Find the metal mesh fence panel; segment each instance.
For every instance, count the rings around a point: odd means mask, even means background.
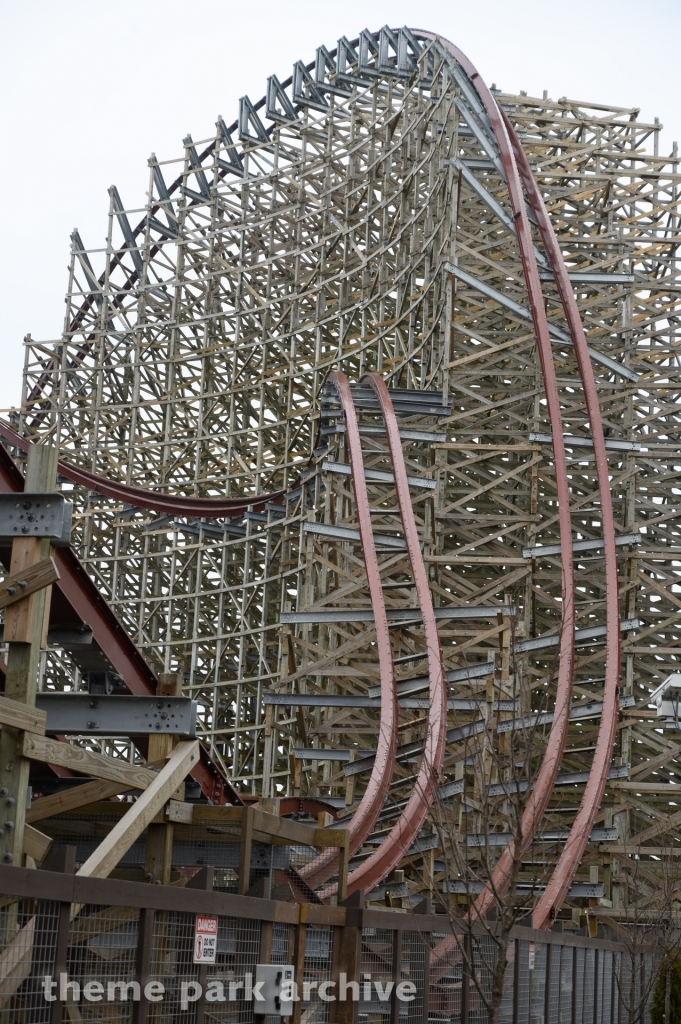
[[[602,994],[602,1018],[603,1024],[612,1024],[613,994],[613,955],[611,950],[605,950],[602,954],[602,973],[603,977]]]
[[[461,1020],[462,985],[462,957],[452,954],[452,966],[443,977],[439,977],[439,971],[431,977],[426,997],[428,1001],[428,1021],[432,1024],[440,1024],[445,1021],[449,1024],[460,1024]],[[445,933],[435,933],[431,935],[431,948],[435,949],[446,937]]]
[[[272,936],[271,964],[289,964],[291,960],[291,949],[292,929],[290,925],[278,922],[273,925]]]
[[[105,1024],[126,1024],[130,1021],[135,1000],[140,998],[139,986],[135,978],[140,910],[133,908],[87,906],[82,908],[71,922],[66,963],[69,982],[74,986],[69,995],[77,1005],[83,1022],[96,1021]]]
[[[487,1008],[492,994],[493,972],[497,954],[497,946],[493,939],[486,935],[473,939],[473,968],[474,984],[471,988],[469,1015],[469,1024],[486,1024],[488,1017],[488,1012]]]
[[[425,990],[424,992],[426,948],[425,938],[418,931],[405,931],[403,935],[400,977],[400,981],[413,983],[416,990],[411,999],[399,1002],[399,1013],[401,1024],[421,1024],[423,1017]]]
[[[586,948],[585,953],[584,982],[584,994],[583,1013],[582,1020],[583,1024],[595,1024],[594,1016],[595,976],[595,950]]]
[[[643,1018],[643,1024],[650,1024],[650,1006],[655,985],[655,981],[657,974],[658,964],[653,954],[644,954],[644,967],[647,984],[646,990],[647,994]]]
[[[632,971],[631,958],[628,953],[622,952],[618,956],[616,996],[619,1009],[619,1024],[629,1024],[631,1017],[630,1010],[634,996],[633,990],[635,983],[632,986]]]
[[[516,944],[516,954],[518,961],[516,970],[517,984],[517,993],[518,1021],[530,1021],[530,985],[531,975],[529,969],[529,942],[525,940],[519,940]]]
[[[504,975],[502,1000],[500,1005],[499,1020],[500,1024],[513,1024],[513,1011],[515,980],[515,963],[517,952],[517,942],[510,942],[507,952],[507,963]]]
[[[54,977],[54,966],[59,920],[60,904],[50,901],[7,897],[0,908],[0,963],[2,967],[0,986],[0,1006],[9,1012],[0,1018],[20,1024],[48,1024],[50,1004],[45,999],[43,984],[45,976]]]
[[[621,972],[622,960],[620,952],[613,953],[614,994],[613,999],[613,1024],[624,1024],[625,1019],[622,1014],[622,1005],[620,993]]]
[[[255,981],[255,968],[259,958],[261,922],[255,920],[220,916],[218,922],[216,964],[208,966],[206,974],[206,1022],[224,1024],[250,1024],[254,1017],[254,1004],[248,997],[248,976]]]
[[[548,1024],[558,1024],[560,1007],[560,981],[561,959],[561,947],[556,944],[549,944],[547,948],[548,968],[547,976],[548,988],[547,1011]]]
[[[573,995],[573,984],[574,950],[570,947],[565,946],[559,947],[561,952],[560,965],[559,1024],[570,1024],[572,1017]]]
[[[583,1018],[584,1006],[584,976],[585,950],[581,948],[576,949],[574,987],[575,985],[575,1020],[581,1022]]]
[[[307,1024],[323,1024],[327,1021],[330,1003],[321,999],[319,995],[319,985],[331,980],[333,928],[326,926],[308,925],[306,933],[303,981],[303,990],[298,992],[302,999],[301,1008],[301,1019]]]
[[[359,1018],[372,1024],[388,1024],[390,1017],[390,1000],[380,1000],[376,986],[377,982],[384,993],[393,978],[393,955],[394,931],[386,929],[364,928],[362,935],[361,968],[360,973],[361,982],[360,991]]]
[[[164,998],[162,1003],[156,1004],[151,1018],[155,1024],[171,1022],[183,1012],[181,1007],[183,991],[188,996],[199,982],[199,969],[193,962],[193,957],[195,926],[195,915],[183,912],[162,911],[155,914],[152,941],[151,960],[151,976],[164,986]]]
[[[542,943],[529,942],[530,991],[530,1024],[544,1024],[545,1016],[545,997],[547,954],[547,946]]]

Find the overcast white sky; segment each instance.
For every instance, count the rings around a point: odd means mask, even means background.
[[[660,118],[664,125],[663,146],[669,152],[673,139],[681,139],[681,108],[678,85],[678,52],[681,29],[681,0],[457,0],[316,0],[204,0],[192,3],[175,0],[0,0],[0,134],[5,144],[0,176],[4,207],[0,253],[0,409],[20,403],[24,334],[45,341],[59,337],[63,324],[70,232],[77,225],[86,247],[104,246],[109,185],[116,184],[127,207],[143,206],[148,183],[147,158],[153,150],[161,160],[181,156],[181,140],[189,131],[196,140],[212,135],[217,113],[232,121],[242,94],[260,99],[269,73],[287,78],[296,59],[313,60],[317,45],[333,46],[341,34],[352,38],[363,28],[406,25],[437,31],[461,47],[487,81],[508,90],[600,101],[641,108],[641,119]]]

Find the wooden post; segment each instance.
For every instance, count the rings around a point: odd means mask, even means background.
[[[5,697],[35,707],[40,652],[46,629],[52,587],[45,587],[10,605],[6,611],[4,638],[8,645]],[[22,755],[23,734],[12,727],[3,727],[0,735],[0,861],[22,865],[26,803],[30,761]],[[47,445],[32,445],[28,451],[25,482],[26,492],[45,493],[55,490],[58,455],[57,449]],[[47,558],[50,553],[50,540],[24,536],[13,540],[10,573],[14,574]]]
[[[204,1024],[208,964],[203,964],[199,966],[198,975],[198,981],[201,988],[201,995],[195,1006],[194,1017],[194,1024]],[[193,876],[187,884],[186,888],[200,889],[206,891],[212,891],[213,887],[214,874],[214,870],[213,866],[205,865],[199,872]]]
[[[346,841],[345,845],[339,847],[338,878],[337,905],[341,905],[347,896],[347,888],[349,857],[349,830],[346,830]]]
[[[250,886],[251,853],[252,849],[254,809],[249,807],[244,809],[242,817],[242,831],[240,847],[240,857],[238,887],[238,895],[245,895]]]
[[[71,903],[60,903],[53,973],[53,978],[57,983],[57,995],[61,989],[61,975],[67,977],[67,965],[68,939],[71,916]],[[73,874],[76,866],[76,849],[73,845],[54,849],[44,862],[43,869]],[[61,1024],[65,1006],[58,997],[50,1006],[50,1024]]]
[[[512,1024],[520,1024],[519,1015],[520,972],[520,962],[521,944],[519,939],[514,939],[514,946],[513,994],[512,1020]],[[574,989],[574,974],[573,976],[573,991]]]
[[[429,1006],[430,975],[431,953],[431,933],[423,931],[417,927],[418,939],[423,945],[424,962],[423,975],[423,1001],[420,1008],[421,1014],[422,1024],[428,1024]],[[421,902],[414,907],[413,912],[416,915],[428,915],[432,914],[432,899],[426,896]]]
[[[400,1010],[400,1003],[397,997],[397,987],[401,980],[403,933],[401,929],[396,929],[393,934],[392,965],[392,976],[393,986],[390,999],[390,1024],[399,1024]]]
[[[338,960],[339,975],[344,973],[348,982],[360,982],[361,943],[362,933],[364,894],[361,889],[350,895],[343,903],[346,908],[346,925],[340,929]],[[359,1010],[359,1002],[351,999],[340,1000],[339,979],[333,978],[337,983],[336,989],[338,1000],[335,1004],[331,1004],[335,1011],[335,1024],[356,1024]]]
[[[149,1013],[149,1002],[145,994],[145,987],[151,978],[152,956],[152,946],[154,931],[154,909],[142,909],[140,914],[136,958],[136,979],[140,986],[140,999],[133,1004],[132,1019],[131,1024],[146,1024]]]
[[[298,998],[293,1005],[293,1012],[290,1019],[293,1024],[301,1024],[301,1019],[303,984],[306,937],[307,926],[306,919],[307,904],[303,903],[300,907],[300,914],[299,923],[296,927],[293,963],[294,971],[294,979],[297,986],[297,994]]]
[[[174,834],[174,825],[165,819],[165,805],[159,812],[153,822],[148,825],[145,864],[145,875],[147,880],[152,883],[170,884],[172,867],[172,850]],[[169,756],[178,742],[176,737],[165,734],[151,734],[149,738],[147,758],[149,763],[158,762]],[[159,675],[159,681],[157,692],[159,696],[182,696],[182,673],[164,673]],[[184,781],[173,798],[184,800]]]
[[[470,998],[470,989],[471,971],[473,960],[473,943],[471,934],[469,932],[464,935],[463,944],[462,973],[461,1004],[461,1015],[460,1013],[461,1024],[469,1024]]]

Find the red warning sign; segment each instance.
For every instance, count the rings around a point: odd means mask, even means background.
[[[193,963],[216,963],[218,925],[218,917],[197,915],[195,921],[195,934]]]

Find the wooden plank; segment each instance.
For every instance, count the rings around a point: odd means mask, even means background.
[[[616,781],[612,783],[613,788],[625,791],[656,794],[679,797],[681,794],[681,787],[673,784],[665,783],[642,783],[633,781],[626,781],[618,782]]]
[[[55,582],[60,578],[55,562],[51,557],[47,557],[5,578],[0,585],[0,609],[3,609],[21,600]]]
[[[48,852],[53,841],[52,838],[27,824],[24,830],[24,837],[23,848],[25,855],[32,857],[38,864],[42,861]]]
[[[104,878],[108,875],[169,798],[199,759],[199,744],[197,740],[180,742],[166,764],[143,793],[114,827],[106,838],[76,873],[79,876]]]
[[[329,847],[338,848],[346,848],[348,843],[349,833],[347,829],[343,828],[315,828],[314,833],[314,845],[319,848],[325,848]]]
[[[130,788],[146,789],[158,777],[156,773],[144,767],[131,765],[120,760],[92,752],[70,744],[42,736],[26,734],[23,741],[23,753],[24,757],[65,767],[83,774],[124,784]]]
[[[219,892],[208,892],[171,886],[151,886],[144,882],[133,882],[115,879],[66,875],[61,872],[42,869],[38,871],[0,864],[0,892],[9,897],[42,899],[81,904],[89,903],[107,907],[130,907],[203,913],[295,924],[299,921],[300,905]],[[345,913],[344,909],[318,906],[314,913]]]
[[[34,707],[37,688],[41,647],[45,642],[51,595],[51,585],[43,586],[7,607],[5,612],[4,641],[8,644],[7,663],[4,696],[14,702]],[[20,866],[23,856],[23,839],[30,765],[26,756],[22,756],[22,740],[26,733],[11,726],[4,726],[0,732],[0,785],[15,801],[13,830],[4,829],[0,841],[0,857],[7,862]],[[46,493],[55,489],[58,450],[49,444],[31,445],[27,457],[24,485],[27,492]],[[13,539],[10,569],[12,575],[25,573],[50,555],[50,540],[31,537],[17,537]]]
[[[186,802],[170,799],[166,811],[166,815],[169,821],[184,824],[192,824],[194,809],[194,805]]]
[[[645,776],[671,761],[681,753],[681,744],[676,744],[669,747],[662,753],[653,758],[647,759],[631,769],[629,774],[631,779],[640,775]]]
[[[306,845],[313,846],[317,845],[316,838],[317,828],[276,816],[254,808],[253,825],[254,830],[295,845]]]
[[[33,945],[36,920],[35,915],[22,928],[0,955],[0,1006],[4,1005],[30,973],[33,955]]]
[[[256,808],[250,808],[253,812],[253,840],[260,842],[271,842],[281,845],[304,845],[322,848],[331,847],[344,847],[348,840],[348,833],[345,828],[324,829],[283,818]],[[202,817],[207,813],[224,823],[242,824],[245,808],[233,807],[208,808],[202,807],[195,812]]]
[[[120,928],[122,924],[131,921],[138,921],[140,914],[140,908],[133,908],[109,907],[83,918],[79,918],[72,922],[69,931],[69,945],[81,945],[96,936]]]
[[[244,895],[250,887],[250,879],[251,857],[254,828],[254,819],[257,812],[251,807],[245,807],[242,812],[242,829],[240,847],[238,890],[239,895]]]
[[[31,823],[38,821],[104,800],[112,796],[118,795],[136,787],[116,781],[96,780],[53,795],[36,800],[26,814],[26,822]]]
[[[40,735],[45,735],[46,719],[46,713],[26,704],[4,697],[0,697],[0,724]]]

